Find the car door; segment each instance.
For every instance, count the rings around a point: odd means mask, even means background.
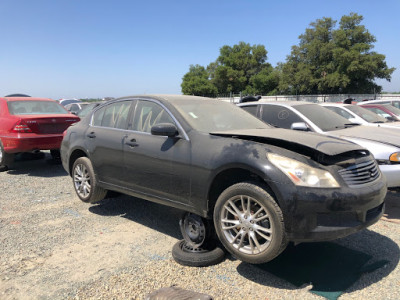
[[[189,140],[183,132],[177,137],[156,136],[151,134],[151,127],[160,123],[170,123],[174,124],[179,128],[177,123],[167,109],[157,102],[150,100],[138,100],[136,106],[131,123],[131,129],[126,136],[123,146],[124,152],[124,163],[126,170],[125,182],[127,189],[164,200],[182,203],[188,203],[190,199],[191,157],[191,145]]]
[[[102,107],[94,113],[91,125],[86,132],[86,137],[87,145],[90,155],[90,159],[94,167],[98,180],[110,184],[120,186],[123,180],[125,170],[123,158],[123,142],[127,134],[128,122],[128,116],[132,105],[132,101],[119,101]]]

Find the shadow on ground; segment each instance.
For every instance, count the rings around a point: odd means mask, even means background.
[[[45,177],[49,178],[51,177],[66,176],[67,172],[63,168],[60,161],[54,161],[51,157],[49,153],[43,152],[37,153],[39,154],[25,153],[19,154],[15,156],[15,160],[8,171],[5,171],[10,175],[25,175],[39,177]]]
[[[184,211],[180,210],[141,199],[124,195],[121,195],[116,197],[104,199],[97,204],[89,208],[89,211],[95,214],[106,216],[120,216],[141,224],[152,229],[175,238],[178,239],[182,239],[179,227],[179,220]]]
[[[346,238],[352,247],[341,245],[340,240],[336,242],[310,243],[301,244],[297,246],[290,246],[279,256],[269,263],[258,265],[250,265],[242,262],[236,270],[246,278],[259,284],[284,289],[293,289],[302,288],[312,284],[311,292],[329,299],[336,299],[345,292],[356,291],[379,281],[390,274],[397,266],[400,254],[399,247],[392,240],[373,231],[366,230]],[[371,245],[375,248],[370,251],[358,248],[359,243]],[[363,278],[363,283],[358,283],[364,274],[374,272],[374,275]],[[278,280],[271,279],[271,275],[276,276]]]
[[[385,200],[386,203],[385,212],[384,218],[395,223],[396,223],[400,224],[400,191],[396,190],[398,191],[388,191],[387,196]]]

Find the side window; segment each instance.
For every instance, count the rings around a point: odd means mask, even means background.
[[[168,113],[158,104],[150,101],[140,100],[137,105],[134,116],[133,123],[133,130],[138,131],[151,133],[151,127],[157,124],[162,123],[170,123],[175,124],[175,123]]]
[[[392,101],[392,105],[395,106],[395,107],[400,109],[400,101]]]
[[[126,129],[127,127],[128,116],[131,104],[131,101],[123,101],[111,104],[100,109],[95,112],[93,120],[93,125],[96,126],[108,127],[113,128]]]
[[[255,116],[257,116],[257,110],[258,106],[256,105],[250,105],[248,106],[241,106],[242,109],[246,111]]]
[[[263,105],[262,120],[272,125],[277,127],[290,129],[292,124],[298,122],[304,122],[302,119],[289,109],[281,106],[271,105]]]
[[[323,106],[326,108],[336,113],[349,120],[351,118],[353,118],[353,116],[349,113],[343,109],[338,107],[328,106]]]
[[[95,112],[93,118],[93,126],[101,126],[101,123],[104,115],[105,109],[107,107],[104,107],[100,109]]]

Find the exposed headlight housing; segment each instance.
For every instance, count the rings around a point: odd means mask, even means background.
[[[289,177],[289,178],[295,185],[302,186],[324,188],[335,188],[340,187],[338,183],[335,179],[330,172],[321,169],[315,168],[295,160],[273,153],[267,153],[267,158],[278,168],[285,174]]]
[[[392,154],[391,154],[389,158],[390,162],[399,163],[400,163],[400,152],[396,152]]]

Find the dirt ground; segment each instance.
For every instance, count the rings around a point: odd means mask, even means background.
[[[174,262],[171,255],[172,246],[181,238],[178,223],[180,211],[132,197],[122,196],[106,199],[95,205],[90,205],[80,202],[74,192],[71,180],[60,165],[53,164],[47,153],[45,159],[17,161],[13,169],[0,174],[0,299],[143,299],[145,295],[160,288],[176,285],[186,289],[208,294],[218,299],[323,299],[319,294],[312,291],[317,286],[316,282],[297,282],[275,270],[272,266],[253,266],[242,263],[229,256],[220,265],[204,268],[193,268],[181,266]],[[364,231],[337,241],[323,244],[323,248],[317,244],[301,246],[297,252],[330,249],[348,254],[361,253],[372,263],[386,262],[380,267],[359,275],[351,283],[340,288],[328,284],[329,289],[338,289],[342,299],[374,298],[379,299],[400,299],[400,271],[398,265],[400,254],[400,193],[389,192],[386,201],[387,205],[385,217],[376,224]],[[316,267],[318,272],[329,273],[328,266],[321,265]],[[282,266],[291,259],[289,253],[280,260]]]

